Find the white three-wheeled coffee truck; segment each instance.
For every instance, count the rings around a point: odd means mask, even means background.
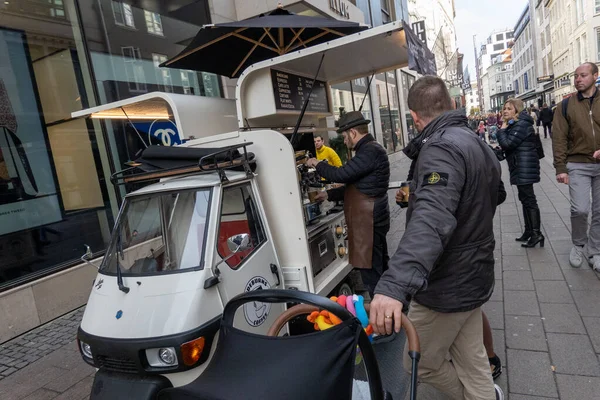
[[[112,176],[117,183],[155,182],[125,196],[110,242],[95,279],[77,337],[84,361],[98,368],[91,395],[92,399],[153,399],[162,388],[187,384],[199,376],[210,360],[223,307],[232,297],[243,292],[271,288],[287,288],[329,295],[345,281],[352,267],[348,263],[343,207],[312,202],[312,192],[322,186],[321,178],[303,164],[307,152],[293,148],[299,136],[334,130],[330,85],[404,67],[408,59],[406,40],[401,23],[395,22],[250,66],[237,81],[235,110],[227,100],[217,99],[209,104],[210,99],[156,92],[74,113],[74,117],[147,119],[167,119],[173,122],[181,139],[195,138],[176,148],[149,147],[131,168]],[[264,333],[284,310],[284,305],[249,303],[237,311],[235,326],[251,332]],[[304,105],[307,109],[300,125],[296,123]],[[237,122],[237,129],[230,129],[231,121]]]

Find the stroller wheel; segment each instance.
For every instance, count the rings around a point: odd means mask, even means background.
[[[496,400],[504,400],[504,394],[501,388],[496,384],[494,386],[495,390]]]

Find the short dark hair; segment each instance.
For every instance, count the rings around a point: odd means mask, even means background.
[[[453,103],[447,88],[443,80],[434,76],[424,76],[416,81],[409,90],[407,102],[408,108],[423,118],[435,118],[445,112],[453,109]]]
[[[598,74],[599,72],[598,66],[594,63],[590,62],[586,62],[582,64],[583,65],[581,66],[586,65],[590,66],[592,74],[593,75]]]
[[[319,135],[314,135],[314,139],[320,138],[323,142],[324,139],[322,135],[318,134]]]

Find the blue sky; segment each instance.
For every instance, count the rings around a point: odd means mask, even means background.
[[[471,79],[475,80],[475,67],[473,43],[473,35],[476,34],[476,42],[478,46],[485,41],[491,32],[497,29],[514,28],[518,18],[528,3],[529,0],[455,0],[455,7],[456,11],[455,24],[457,39],[457,44],[460,52],[464,54],[463,66],[468,65],[471,75]]]

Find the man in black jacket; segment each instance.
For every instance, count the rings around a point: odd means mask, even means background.
[[[320,176],[332,182],[347,184],[342,191],[328,191],[330,200],[341,199],[343,194],[345,215],[348,228],[349,252],[349,262],[355,268],[360,269],[363,283],[372,297],[380,276],[387,270],[388,258],[386,236],[390,226],[390,220],[387,192],[389,187],[390,167],[386,151],[368,132],[369,121],[358,110],[344,114],[340,119],[338,133],[343,133],[344,141],[348,148],[355,151],[355,155],[344,165],[338,168],[315,159],[308,160],[306,165],[315,167]]]
[[[542,110],[540,112],[539,120],[540,120],[543,126],[544,132],[544,138],[547,138],[548,134],[551,138],[552,136],[552,126],[553,114],[552,110],[549,109],[547,104],[545,103],[544,102]]]
[[[376,333],[390,333],[401,328],[393,321],[400,321],[402,310],[410,306],[409,315],[419,335],[422,350],[419,371],[420,380],[431,384],[454,399],[489,400],[502,397],[500,388],[494,386],[483,341],[481,306],[490,299],[494,286],[494,248],[493,219],[497,205],[502,199],[501,167],[492,150],[468,128],[466,117],[459,111],[453,111],[453,104],[443,81],[437,77],[427,76],[416,81],[409,91],[408,106],[420,134],[404,151],[413,161],[406,229],[396,252],[390,260],[389,267],[378,283],[370,309],[370,319]],[[405,366],[410,366],[410,360],[405,358]],[[448,352],[452,358],[451,362],[446,359]]]

